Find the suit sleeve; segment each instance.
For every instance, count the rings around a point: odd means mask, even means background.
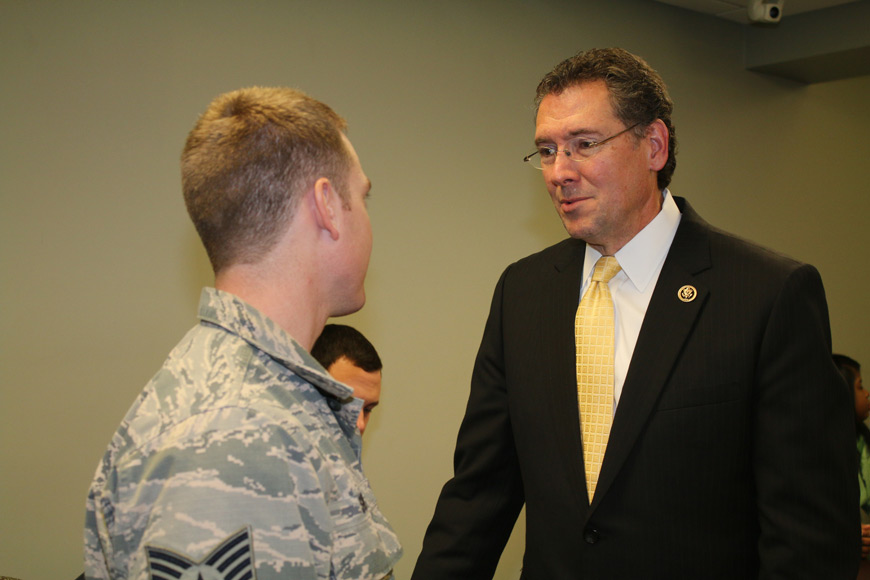
[[[859,553],[859,529],[853,404],[851,394],[832,363],[830,329],[824,291],[818,272],[805,264],[792,272],[772,307],[760,351],[757,370],[758,385],[754,417],[754,464],[760,527],[759,548],[761,578],[840,578],[852,580],[856,577]]]
[[[460,427],[454,458],[454,476],[443,488],[432,520],[425,535],[422,551],[411,579],[418,580],[457,578],[468,580],[492,578],[502,551],[507,541],[523,503],[523,492],[511,427],[504,367],[502,328],[503,292],[510,268],[502,275],[497,285],[472,376],[471,388],[465,416]]]

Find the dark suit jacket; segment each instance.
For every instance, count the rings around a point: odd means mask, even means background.
[[[499,280],[474,370],[467,411],[459,433],[454,463],[455,475],[443,488],[412,579],[417,580],[489,579],[524,501],[527,525],[523,580],[760,578],[855,579],[858,563],[859,527],[852,395],[832,364],[829,318],[822,284],[817,270],[710,227],[679,197],[682,220],[651,299],[623,387],[592,506],[586,500],[576,387],[573,319],[578,302],[585,248],[583,241],[567,240],[509,266]],[[698,295],[687,303],[677,297],[684,285],[694,286]]]

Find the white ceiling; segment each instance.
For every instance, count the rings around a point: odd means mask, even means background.
[[[654,0],[659,2],[734,21],[748,24],[747,9],[750,0]],[[856,1],[857,0],[784,0],[782,7],[782,18],[785,19],[792,15],[819,10]]]

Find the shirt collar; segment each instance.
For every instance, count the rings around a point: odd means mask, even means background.
[[[297,342],[272,320],[253,307],[234,295],[214,288],[204,288],[201,294],[199,309],[199,319],[214,324],[234,334],[280,362],[290,370],[330,395],[343,400],[353,396],[353,389],[334,380],[320,364]]]
[[[661,210],[651,222],[615,254],[622,270],[638,291],[644,291],[658,271],[667,254],[680,222],[681,214],[668,189],[663,190],[663,201]],[[587,243],[584,263],[583,278],[584,282],[590,277],[595,264],[602,255]]]

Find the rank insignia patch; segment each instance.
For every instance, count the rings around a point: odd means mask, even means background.
[[[197,562],[185,556],[169,550],[145,545],[148,561],[151,580],[256,580],[253,555],[253,541],[248,528],[244,528],[223,541],[202,560]]]

